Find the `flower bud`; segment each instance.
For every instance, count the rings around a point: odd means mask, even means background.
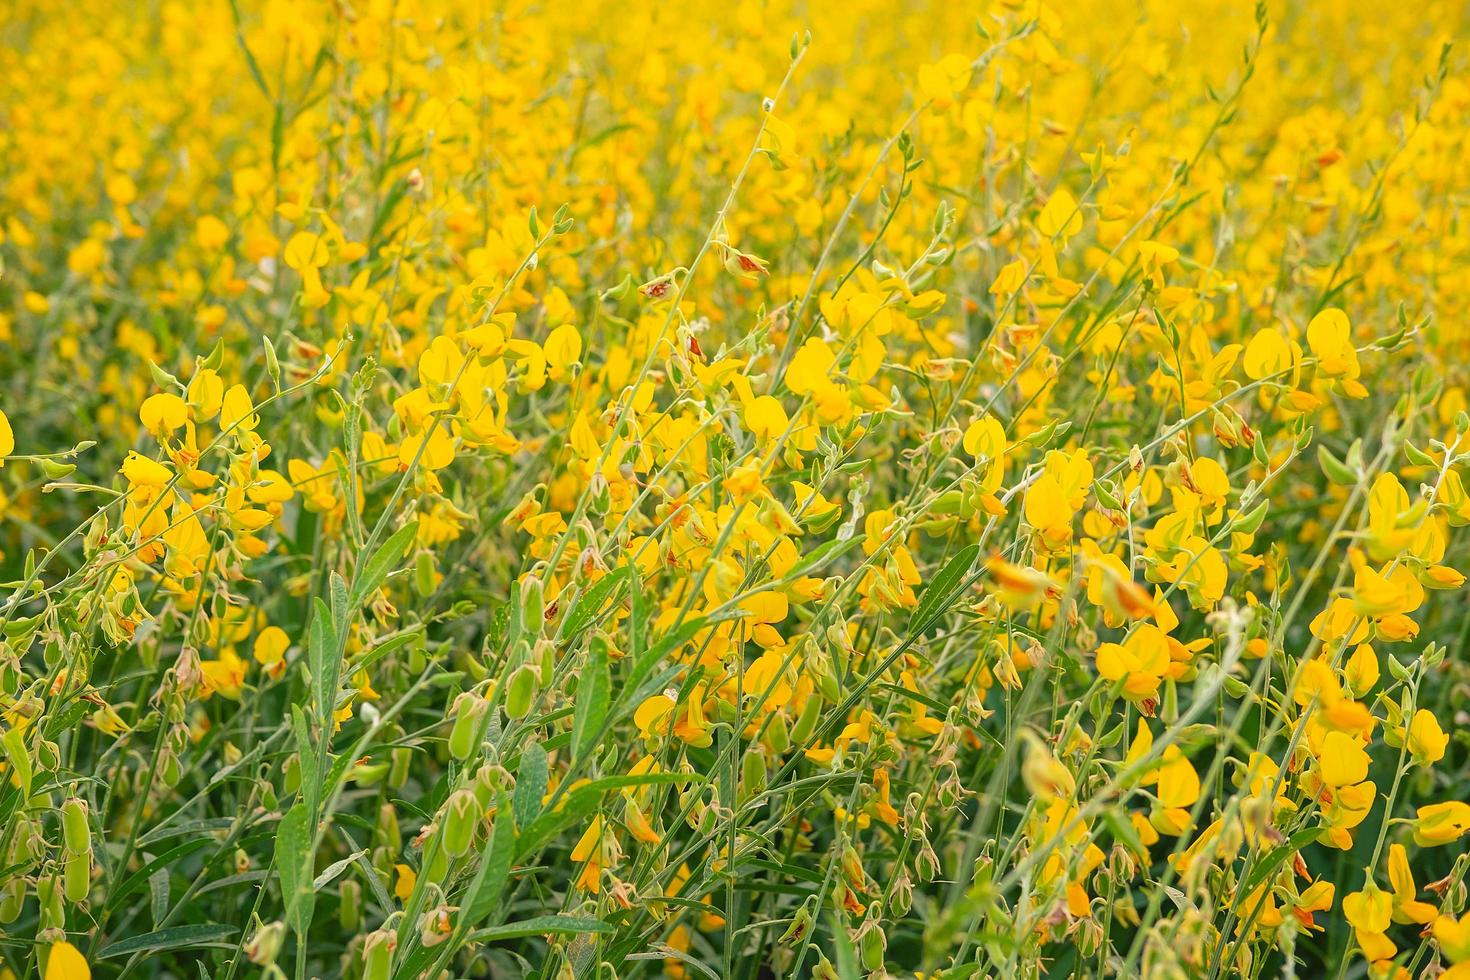
[[[390,980],[392,968],[393,956],[397,943],[396,933],[388,929],[379,929],[367,936],[363,948],[364,969],[362,975],[364,980]]]
[[[441,905],[424,913],[419,920],[419,933],[421,944],[426,948],[430,948],[443,942],[449,938],[453,930],[448,907]]]
[[[270,966],[274,963],[282,947],[286,931],[285,924],[278,920],[261,926],[244,948],[244,952],[251,963],[261,966]]]

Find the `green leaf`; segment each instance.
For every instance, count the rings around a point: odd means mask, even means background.
[[[508,879],[514,855],[516,834],[513,809],[506,805],[505,795],[502,794],[490,839],[482,850],[477,873],[467,890],[464,902],[466,923],[471,926],[483,919],[494,908]]]
[[[588,662],[584,665],[575,694],[572,745],[573,761],[579,761],[594,748],[601,734],[610,707],[610,684],[607,645],[594,638],[588,653]]]
[[[109,959],[144,952],[189,948],[210,945],[224,945],[223,941],[235,935],[239,931],[236,927],[215,923],[176,926],[121,940],[103,947],[97,955],[98,959]]]
[[[626,579],[626,567],[622,567],[606,575],[590,586],[576,599],[562,621],[558,635],[563,642],[570,644],[596,620],[605,604]]]
[[[921,635],[934,625],[954,602],[980,551],[979,544],[970,544],[952,557],[926,587],[911,620],[911,635]]]
[[[507,939],[544,935],[599,934],[612,934],[615,928],[601,920],[584,917],[561,915],[541,916],[515,923],[478,930],[470,936],[471,940],[477,942],[488,942]]]
[[[539,742],[532,741],[523,748],[517,773],[513,802],[513,809],[516,826],[527,826],[539,813],[549,780],[547,754]]]
[[[315,895],[312,885],[310,816],[304,804],[298,803],[289,810],[278,825],[275,852],[275,862],[280,881],[286,914],[285,921],[299,936],[304,937],[312,919]]]
[[[414,520],[400,528],[381,545],[367,558],[357,576],[354,597],[359,605],[373,594],[399,565],[417,534],[418,522]]]
[[[1244,884],[1239,890],[1240,894],[1249,895],[1271,876],[1280,866],[1303,848],[1313,843],[1325,830],[1320,827],[1313,827],[1295,832],[1286,842],[1266,854],[1252,869]]]

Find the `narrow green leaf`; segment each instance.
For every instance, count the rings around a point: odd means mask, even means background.
[[[595,637],[588,652],[588,661],[584,666],[575,693],[572,746],[573,760],[580,760],[593,749],[601,733],[610,705],[610,685],[607,645]]]
[[[298,802],[278,824],[275,851],[275,863],[280,882],[285,908],[287,924],[300,936],[304,936],[312,918],[315,894],[312,889],[310,816],[305,806]]]
[[[190,948],[209,945],[220,945],[238,932],[236,927],[215,923],[176,926],[121,940],[103,947],[96,956],[100,959],[109,959],[138,953]]]
[[[412,521],[397,530],[365,561],[358,575],[354,595],[358,604],[367,600],[399,565],[417,534],[418,522]]]

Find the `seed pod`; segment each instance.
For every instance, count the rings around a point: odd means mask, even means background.
[[[406,785],[410,771],[413,753],[409,747],[397,747],[390,752],[390,768],[388,776],[388,784],[390,788],[399,789]]]
[[[465,854],[472,846],[482,810],[473,792],[468,789],[460,789],[449,797],[441,825],[443,848],[449,856],[456,857]]]
[[[364,963],[363,980],[390,980],[392,968],[393,956],[397,943],[396,935],[392,930],[380,929],[368,935],[364,943],[363,952]]]
[[[528,665],[523,665],[512,674],[507,686],[505,710],[508,717],[518,720],[524,718],[529,714],[536,694],[538,682],[537,672]]]
[[[813,696],[807,698],[791,731],[791,740],[798,746],[805,744],[811,737],[819,720],[823,699]]]
[[[402,838],[399,824],[394,806],[390,803],[386,802],[380,806],[375,831],[376,840],[381,845],[395,852],[402,849]]]
[[[90,833],[87,822],[86,803],[79,798],[73,797],[64,802],[61,809],[63,838],[63,846],[69,853],[90,853],[91,849]]]
[[[26,882],[24,876],[16,875],[0,887],[0,924],[9,924],[17,920],[23,911],[26,894]]]
[[[40,931],[52,928],[65,928],[65,907],[61,880],[54,875],[46,875],[37,882],[37,891],[40,907]]]
[[[767,785],[767,769],[763,758],[758,752],[749,752],[742,759],[742,770],[740,792],[740,797],[742,801],[751,799],[765,790]]]
[[[774,752],[779,755],[784,753],[790,748],[790,740],[789,729],[785,719],[784,713],[776,713],[772,718],[765,735],[765,744]]]
[[[520,592],[522,626],[528,632],[539,634],[545,623],[544,586],[536,575],[528,575],[522,580]]]
[[[886,937],[879,923],[873,919],[869,919],[859,931],[858,942],[861,960],[864,968],[870,971],[883,970],[886,951]]]
[[[421,872],[427,882],[445,883],[448,876],[448,857],[442,847],[435,847],[427,858],[427,862]]]
[[[487,702],[477,695],[468,692],[458,695],[451,709],[454,721],[448,740],[448,747],[450,755],[461,762],[470,757],[478,738],[480,723],[488,706]]]
[[[301,769],[300,760],[297,755],[293,754],[287,758],[283,767],[283,782],[282,787],[284,794],[289,795],[294,793],[300,788],[301,778]]]
[[[63,870],[63,879],[64,893],[67,900],[75,904],[86,900],[90,890],[91,866],[91,851],[84,852],[67,852],[64,859]]]
[[[361,920],[362,900],[362,885],[355,879],[348,879],[342,883],[339,892],[339,905],[338,914],[339,922],[345,931],[353,934],[358,929]]]

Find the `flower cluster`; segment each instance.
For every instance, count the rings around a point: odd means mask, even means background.
[[[1470,567],[1470,255],[1467,60],[1449,42],[1470,25],[1463,5],[989,1],[978,6],[870,0],[832,6],[305,0],[56,5],[16,0],[0,14],[0,941],[0,977],[615,977],[1344,976],[1470,978],[1470,824],[1466,572]]]

